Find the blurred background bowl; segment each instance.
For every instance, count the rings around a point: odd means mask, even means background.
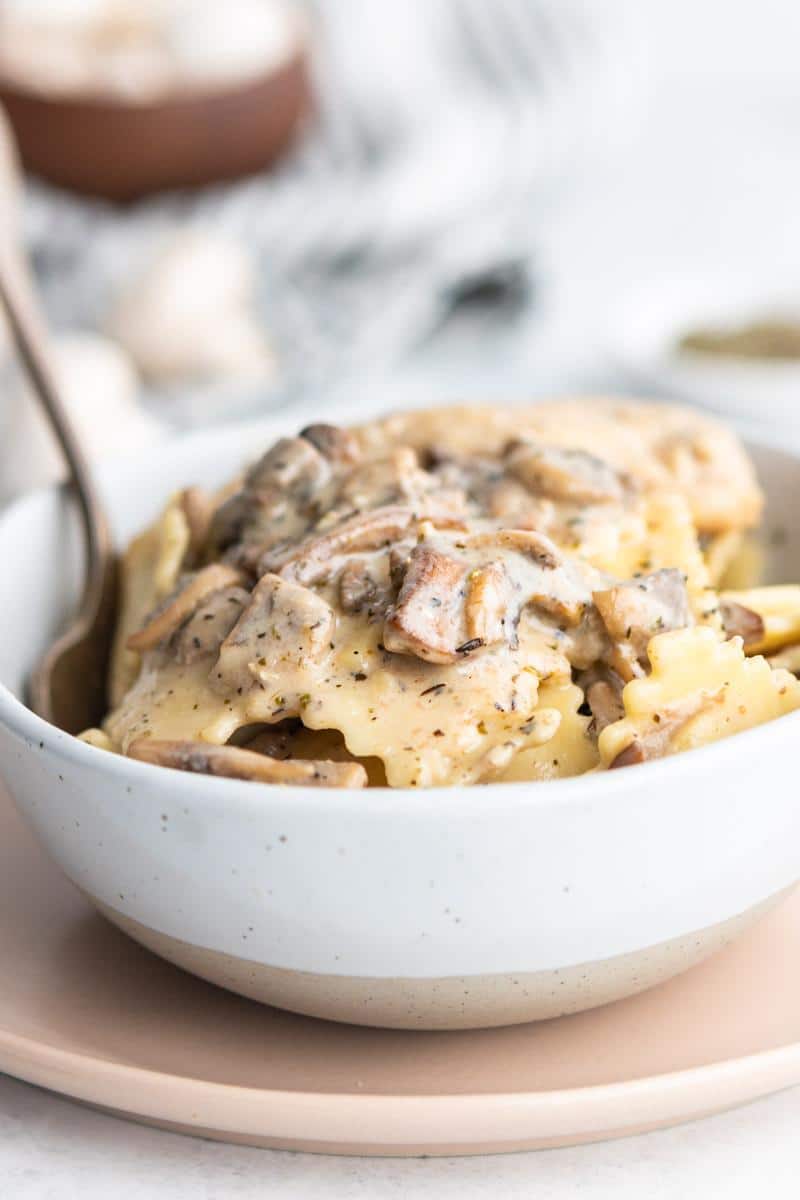
[[[699,274],[671,276],[660,275],[626,295],[612,312],[606,339],[611,367],[636,389],[651,395],[685,400],[745,423],[759,422],[797,430],[800,407],[800,357],[784,357],[776,353],[740,353],[720,347],[716,352],[700,351],[683,344],[688,335],[710,331],[724,334],[777,323],[800,333],[800,291],[796,274],[781,278],[773,271],[760,278],[756,272],[723,273],[708,269]]]
[[[0,100],[14,129],[24,167],[54,184],[78,192],[117,201],[130,201],[155,192],[236,178],[259,171],[274,161],[290,144],[311,104],[308,34],[299,20],[294,45],[287,57],[259,74],[228,83],[177,90],[149,101],[130,101],[110,95],[63,95],[49,93],[15,79],[0,77]]]

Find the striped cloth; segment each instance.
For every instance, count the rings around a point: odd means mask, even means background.
[[[539,214],[561,192],[588,155],[608,152],[639,106],[631,101],[642,81],[642,61],[636,4],[621,0],[439,0],[316,0],[314,11],[318,115],[292,152],[274,171],[231,185],[158,198],[122,210],[69,196],[39,184],[30,185],[26,232],[51,318],[57,326],[99,327],[120,285],[175,227],[208,226],[237,238],[258,256],[263,320],[276,348],[282,368],[269,403],[284,404],[372,366],[399,363],[458,305],[477,297],[488,304],[521,305],[530,302]],[[214,400],[204,405],[194,398],[177,412],[215,418]],[[264,402],[264,396],[242,397],[238,412]]]

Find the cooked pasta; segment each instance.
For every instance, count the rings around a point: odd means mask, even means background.
[[[193,489],[173,495],[160,518],[133,542],[124,560],[122,603],[109,685],[112,707],[101,731],[86,731],[85,740],[149,762],[256,781],[347,786],[425,787],[494,781],[546,780],[613,768],[689,749],[800,708],[800,685],[793,675],[760,655],[786,656],[800,640],[800,587],[716,591],[747,532],[758,525],[763,500],[751,465],[738,439],[709,418],[676,407],[586,400],[545,403],[526,409],[466,408],[398,414],[350,431],[320,424],[279,440],[217,497]]]

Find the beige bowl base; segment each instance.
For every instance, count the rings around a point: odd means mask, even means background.
[[[309,1016],[359,1025],[410,1030],[460,1030],[490,1028],[570,1015],[619,1000],[659,984],[694,965],[724,946],[784,897],[782,893],[725,922],[632,953],[560,969],[460,977],[408,978],[353,977],[299,971],[267,966],[246,959],[198,947],[149,928],[92,897],[87,897],[102,914],[148,949],[193,974],[259,1002]]]
[[[370,1155],[471,1154],[579,1143],[659,1127],[734,1105],[800,1081],[800,892],[796,892],[731,944],[695,968],[632,998],[560,1019],[479,1031],[425,1032],[358,1027],[317,1020],[258,1004],[192,977],[145,950],[98,915],[39,849],[9,802],[0,800],[0,1070],[109,1111],[156,1126],[252,1145]]]

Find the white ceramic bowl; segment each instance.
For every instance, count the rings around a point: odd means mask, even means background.
[[[0,597],[0,769],[19,807],[63,870],[111,920],[158,953],[195,973],[252,997],[298,1011],[351,1022],[418,1028],[489,1026],[572,1012],[633,993],[679,972],[724,943],[800,878],[800,806],[795,782],[800,713],[703,749],[630,769],[556,782],[430,790],[327,790],[264,786],[163,770],[98,751],[43,723],[20,703],[26,675],[74,598],[79,561],[77,529],[60,493],[47,491],[24,498],[0,518],[0,554],[4,581]],[[182,484],[218,482],[275,435],[299,427],[296,413],[252,430],[210,431],[154,450],[138,466],[119,465],[101,481],[121,542],[150,518],[167,494]],[[800,529],[794,517],[800,458],[762,447],[756,456],[769,496],[768,528],[778,524],[789,532],[774,573],[786,579],[800,577]]]
[[[749,279],[699,276],[660,279],[625,298],[613,312],[606,335],[608,351],[615,367],[624,373],[637,391],[691,401],[733,418],[765,426],[792,428],[796,438],[800,429],[800,362],[778,359],[752,359],[683,351],[678,346],[679,339],[692,329],[713,327],[734,328],[771,314],[800,319],[800,294],[796,285],[762,284]]]

